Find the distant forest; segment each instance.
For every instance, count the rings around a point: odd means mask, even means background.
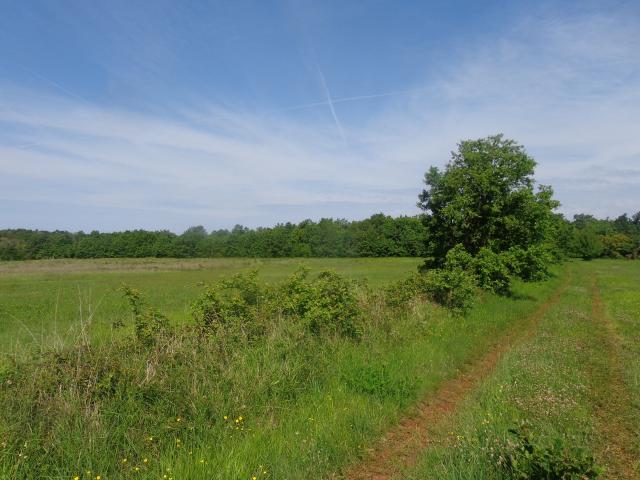
[[[111,233],[91,232],[44,231],[21,229],[0,230],[0,260],[19,260],[60,258],[211,257],[424,257],[426,252],[427,230],[420,216],[393,217],[382,214],[376,214],[364,220],[352,221],[338,219],[306,220],[297,224],[287,223],[268,228],[251,229],[238,225],[230,230],[223,229],[209,232],[202,226],[191,227],[179,235],[166,230],[160,231],[137,230]],[[556,215],[557,224],[554,249],[558,255],[585,258],[607,257],[620,258],[624,257],[637,258],[640,250],[640,211],[631,217],[625,214],[613,219],[597,219],[590,215],[575,215],[572,222]]]

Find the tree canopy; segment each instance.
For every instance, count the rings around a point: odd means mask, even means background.
[[[560,205],[553,197],[553,190],[547,186],[537,186],[533,176],[536,163],[526,152],[523,146],[500,135],[494,135],[482,139],[461,141],[443,171],[432,166],[424,176],[426,187],[419,196],[418,206],[425,212],[424,220],[427,228],[426,251],[434,265],[442,265],[447,253],[459,243],[472,255],[477,255],[484,247],[498,253],[518,246],[525,250],[548,241],[557,222],[552,210]]]

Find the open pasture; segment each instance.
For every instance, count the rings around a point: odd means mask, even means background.
[[[280,479],[324,478],[331,479],[514,479],[529,469],[576,469],[584,478],[637,479],[640,430],[639,374],[640,263],[623,261],[570,262],[554,268],[551,278],[542,282],[515,282],[510,297],[484,293],[464,318],[426,301],[415,301],[402,308],[385,308],[378,293],[386,285],[413,272],[419,261],[411,259],[382,260],[314,260],[305,262],[314,272],[330,267],[358,280],[368,279],[373,289],[359,295],[368,301],[357,339],[305,332],[305,325],[285,317],[273,317],[258,338],[230,338],[223,332],[201,338],[179,328],[153,346],[138,345],[130,335],[108,338],[111,319],[130,315],[117,287],[124,282],[141,289],[154,307],[167,308],[173,324],[188,322],[188,306],[201,290],[199,283],[258,266],[264,282],[276,282],[294,271],[298,261],[127,261],[12,264],[1,280],[14,289],[13,312],[27,311],[37,294],[17,296],[21,284],[27,292],[45,292],[50,281],[61,291],[87,288],[86,281],[111,304],[110,318],[97,307],[89,329],[104,328],[86,345],[68,335],[65,345],[0,367],[0,478],[95,479]],[[69,311],[76,312],[75,296],[68,293]],[[521,453],[531,447],[537,454],[524,460]],[[18,321],[5,331],[20,332]]]
[[[0,262],[0,353],[17,353],[30,350],[62,345],[80,335],[86,326],[86,334],[95,339],[108,339],[114,334],[113,323],[125,321],[125,332],[131,312],[119,288],[125,284],[142,291],[146,298],[174,323],[183,323],[190,318],[189,306],[201,291],[203,284],[211,283],[239,272],[258,270],[260,280],[267,283],[282,280],[301,265],[309,266],[311,273],[329,269],[356,280],[366,280],[372,287],[376,288],[405,277],[415,270],[421,260],[410,258],[356,259],[157,259],[41,260],[17,262]]]

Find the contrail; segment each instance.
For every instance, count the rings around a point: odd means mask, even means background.
[[[332,101],[330,93],[326,83],[325,78],[318,64],[316,65],[320,78],[323,87],[327,98],[327,103],[329,107],[339,133],[345,143],[346,139],[342,125],[335,111],[334,105]]]
[[[428,90],[427,86],[422,88],[402,90],[373,94],[353,96],[340,98],[332,98],[331,100],[333,104],[361,100],[372,99],[418,92],[422,92]],[[329,103],[326,101],[319,102],[316,102],[281,108],[276,111],[292,111],[321,106],[325,106]]]
[[[90,105],[90,102],[84,98],[66,89],[56,82],[50,79],[39,73],[32,70],[21,64],[18,64],[18,66],[32,75],[52,85],[67,95]]]

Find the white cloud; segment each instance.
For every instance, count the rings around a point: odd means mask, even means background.
[[[125,212],[146,212],[146,227],[181,229],[195,222],[218,228],[238,222],[266,225],[281,221],[323,216],[361,216],[380,211],[412,214],[423,171],[431,164],[443,165],[458,140],[502,132],[524,144],[539,162],[538,179],[554,186],[565,212],[591,211],[603,216],[640,210],[640,188],[636,188],[640,163],[640,29],[635,19],[598,15],[571,19],[524,20],[496,42],[468,46],[463,56],[448,64],[425,88],[387,97],[385,107],[364,121],[343,124],[345,143],[331,122],[320,122],[295,111],[258,113],[213,106],[185,109],[167,117],[92,105],[76,98],[47,96],[8,85],[0,87],[0,199],[6,207],[0,227],[133,228]],[[73,211],[57,210],[55,219],[47,211],[23,207],[30,203],[74,205],[101,210],[101,218],[75,217]],[[355,102],[336,103],[335,109],[348,108]],[[139,221],[140,215],[131,213],[130,221]]]

